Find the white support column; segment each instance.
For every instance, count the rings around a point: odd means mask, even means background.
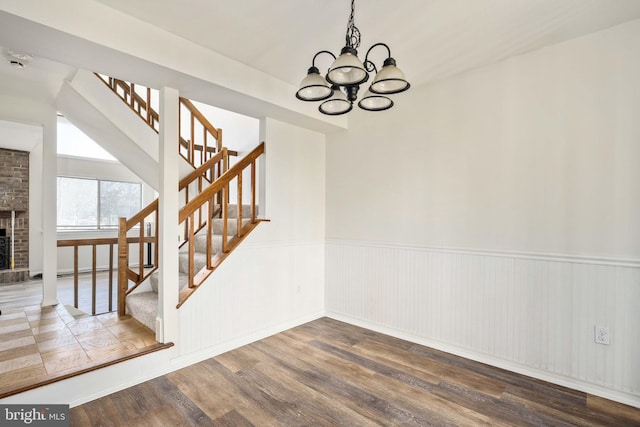
[[[178,252],[178,220],[179,204],[178,199],[179,165],[178,142],[179,134],[178,119],[179,95],[177,90],[163,87],[160,91],[159,148],[160,185],[159,192],[159,297],[158,317],[156,321],[156,339],[161,342],[172,342],[177,345],[179,334],[179,318],[177,309],[179,272],[177,250]]]
[[[43,152],[42,171],[42,247],[37,249],[42,251],[43,267],[42,266],[43,275],[42,306],[57,305],[57,221],[57,115],[55,109],[51,109],[43,124],[43,141],[42,148]]]
[[[257,196],[259,209],[259,218],[268,218],[267,212],[266,193],[266,159],[268,154],[267,133],[267,117],[261,117],[259,124],[259,142],[265,142],[265,153],[259,158],[257,163],[258,171],[258,192]]]

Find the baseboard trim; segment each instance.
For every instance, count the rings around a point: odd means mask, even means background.
[[[519,364],[493,356],[481,353],[412,334],[374,322],[334,312],[328,311],[324,316],[340,321],[412,342],[458,356],[531,377],[600,397],[635,407],[640,409],[640,396],[625,392],[608,388],[535,368]]]
[[[187,355],[175,357],[171,361],[172,371],[183,368],[207,359],[252,343],[268,337],[311,321],[316,320],[325,316],[324,310],[315,313],[303,316],[260,329],[238,338],[217,344]]]

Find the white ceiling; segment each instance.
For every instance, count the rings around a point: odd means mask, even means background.
[[[390,46],[393,56],[414,87],[458,73],[625,22],[640,18],[640,0],[360,0],[356,2],[355,23],[362,35],[362,44],[359,51],[362,60],[367,48],[377,42],[385,42]],[[102,3],[297,86],[305,74],[315,52],[327,49],[337,55],[343,45],[350,8],[350,0],[255,0],[229,1],[195,0],[96,0]],[[328,68],[331,58],[325,55],[318,65],[322,72]],[[384,58],[384,49],[377,49],[374,59],[378,67]]]
[[[362,33],[362,45],[359,50],[361,60],[368,47],[377,42],[385,42],[390,46],[392,54],[414,88],[468,70],[640,18],[640,0],[357,0],[354,22]],[[102,4],[208,48],[295,86],[299,84],[317,51],[326,49],[338,54],[343,44],[350,7],[350,0],[252,0],[230,1],[194,0],[82,0]],[[42,101],[53,101],[63,81],[73,75],[74,68],[50,59],[75,58],[78,65],[84,60],[96,61],[96,55],[91,50],[74,52],[80,45],[64,46],[65,40],[72,40],[62,36],[54,41],[44,39],[25,21],[6,21],[0,20],[0,46],[19,47],[20,43],[37,54],[25,69],[17,69],[0,60],[0,95],[24,96]],[[316,65],[324,72],[330,64],[330,58],[322,55]],[[384,48],[373,52],[372,58],[379,67],[384,57]],[[0,54],[6,58],[7,48],[0,47]],[[207,83],[191,80],[189,86]]]

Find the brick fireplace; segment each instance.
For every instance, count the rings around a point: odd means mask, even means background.
[[[21,282],[29,279],[29,158],[29,152],[4,149],[0,149],[0,235],[2,239],[1,245],[11,256],[11,248],[13,248],[13,269],[10,261],[0,264],[0,284]]]

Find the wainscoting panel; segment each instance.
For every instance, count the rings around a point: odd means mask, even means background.
[[[188,300],[180,309],[180,342],[178,346],[181,358],[193,362],[245,344],[320,317],[324,314],[324,261],[325,249],[323,241],[268,243],[250,243],[246,240]]]
[[[497,365],[521,367],[530,374],[640,406],[640,261],[563,256],[400,246],[350,241],[331,240],[326,243],[326,308],[328,315],[357,322],[406,337],[413,337],[425,344]],[[607,326],[610,332],[610,345],[595,344],[594,325]]]

